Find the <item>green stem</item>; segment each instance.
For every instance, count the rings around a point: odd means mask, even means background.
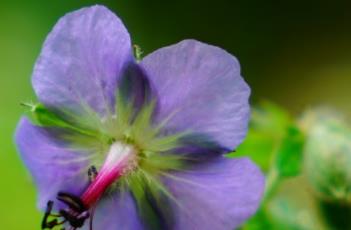
[[[274,166],[268,173],[266,179],[266,184],[265,193],[263,201],[264,203],[270,199],[275,193],[281,180],[281,177],[280,177],[278,172]]]

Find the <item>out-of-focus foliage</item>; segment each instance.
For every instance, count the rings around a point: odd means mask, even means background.
[[[252,109],[252,116],[250,126],[250,130],[243,144],[240,145],[236,151],[236,152],[229,154],[229,156],[237,157],[242,156],[250,156],[255,162],[259,164],[264,171],[268,171],[270,167],[274,160],[273,157],[280,147],[282,140],[286,134],[288,128],[292,121],[292,119],[286,111],[276,105],[271,103],[267,101],[263,101],[259,106]]]
[[[250,156],[255,162],[259,164],[266,173],[266,190],[263,202],[259,211],[243,228],[251,230],[262,229],[304,229],[298,227],[298,223],[294,218],[297,212],[292,204],[282,198],[274,200],[277,190],[284,179],[298,175],[301,171],[302,155],[304,140],[304,136],[296,124],[294,119],[282,108],[270,102],[264,101],[257,107],[253,108],[253,114],[247,139],[244,142],[237,150],[238,151],[229,155],[234,157],[243,156]]]
[[[233,157],[244,156],[249,156],[262,167],[263,170],[267,172],[277,174],[278,177],[288,177],[298,175],[301,169],[302,154],[302,150],[304,142],[304,136],[293,120],[284,109],[272,103],[265,101],[257,107],[253,109],[253,114],[250,126],[250,130],[246,139],[242,145],[240,145],[236,152],[230,154],[228,155]]]
[[[237,154],[252,156],[256,163],[260,164],[266,173],[266,190],[264,198],[258,213],[241,228],[246,230],[267,229],[278,230],[283,229],[292,230],[351,229],[351,206],[350,202],[351,182],[351,132],[350,127],[345,118],[338,113],[329,109],[311,109],[304,113],[302,118],[293,120],[281,107],[265,102],[255,109],[247,140],[238,149]],[[262,161],[257,153],[268,155],[271,161]],[[270,146],[270,148],[260,149],[254,149],[260,146]],[[258,118],[256,111],[261,111]],[[263,134],[261,138],[257,138],[259,134]],[[274,142],[275,149],[271,147]],[[231,156],[236,155],[232,152]]]
[[[283,177],[297,176],[301,170],[302,154],[304,142],[304,137],[301,131],[297,127],[292,124],[292,125],[287,128],[286,133],[284,137],[281,142],[280,146],[277,151],[276,155],[275,166],[280,176]]]

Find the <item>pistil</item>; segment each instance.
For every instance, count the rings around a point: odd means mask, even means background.
[[[116,142],[111,145],[105,161],[99,172],[96,177],[88,187],[85,191],[81,197],[82,202],[88,207],[92,207],[100,198],[109,186],[118,180],[122,176],[135,168],[135,163],[137,154],[137,150],[131,145],[124,143],[120,142]]]

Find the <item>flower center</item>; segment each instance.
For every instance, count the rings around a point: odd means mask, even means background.
[[[115,115],[108,115],[104,120],[97,120],[102,124],[95,131],[87,130],[63,123],[73,131],[77,131],[77,136],[68,136],[68,140],[79,146],[84,146],[88,143],[92,142],[100,147],[109,146],[105,159],[98,173],[95,166],[91,164],[88,173],[91,182],[85,190],[80,196],[62,191],[58,192],[57,199],[66,205],[66,208],[59,210],[59,214],[52,214],[53,202],[49,200],[42,224],[43,228],[52,228],[68,222],[73,230],[82,227],[87,219],[90,219],[89,224],[91,230],[95,206],[108,188],[116,187],[122,191],[127,188],[134,197],[139,208],[144,208],[144,198],[150,194],[153,197],[159,197],[161,193],[166,196],[173,197],[163,185],[160,179],[162,173],[171,170],[181,170],[185,165],[185,160],[182,155],[174,154],[174,150],[180,147],[180,138],[186,134],[184,133],[165,134],[163,128],[167,121],[167,119],[156,125],[152,122],[155,103],[145,104],[137,114],[135,114],[130,104],[122,102],[122,96],[117,96],[116,109]],[[57,124],[62,126],[62,122],[58,119]],[[95,155],[97,158],[102,156]]]
[[[96,203],[101,196],[110,185],[123,175],[135,169],[137,165],[137,156],[138,152],[133,146],[122,142],[116,142],[111,145],[105,161],[99,172],[96,177],[88,187],[85,191],[81,197],[82,202],[88,207]]]

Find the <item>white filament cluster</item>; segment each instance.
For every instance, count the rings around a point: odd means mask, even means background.
[[[133,158],[136,158],[137,154],[137,150],[131,145],[121,142],[114,142],[111,146],[107,155],[105,162],[103,166],[103,169],[108,171],[111,170],[116,167],[121,167],[121,170],[125,170],[130,167],[129,166],[129,162],[134,162]]]

